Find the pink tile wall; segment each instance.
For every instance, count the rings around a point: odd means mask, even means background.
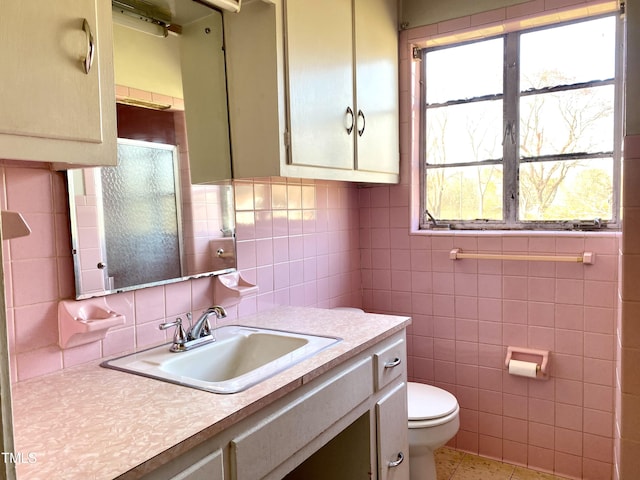
[[[89,361],[169,340],[170,333],[158,330],[157,324],[192,311],[196,313],[215,303],[211,279],[205,278],[108,296],[111,308],[126,315],[126,325],[110,331],[103,341],[62,351],[58,346],[57,301],[74,297],[74,277],[71,254],[66,183],[64,173],[51,172],[48,165],[25,162],[1,162],[0,167],[0,186],[2,207],[22,212],[32,231],[32,235],[3,242],[4,275],[13,381],[20,381]],[[259,284],[260,294],[229,310],[230,321],[239,315],[283,304],[329,307],[343,305],[360,306],[361,300],[357,188],[348,184],[333,182],[302,182],[274,178],[237,183],[238,262],[244,277]]]
[[[275,304],[328,307],[345,306],[361,306],[361,281],[360,274],[358,188],[347,183],[279,178],[267,178],[248,181],[236,181],[236,225],[239,268],[245,278],[259,286],[259,294],[254,298],[244,302],[238,307],[240,313],[246,313]]]
[[[461,428],[452,445],[463,450],[575,478],[611,478],[613,458],[613,421],[615,353],[615,311],[617,276],[618,240],[615,235],[579,234],[575,236],[463,234],[409,235],[407,228],[383,228],[372,224],[392,209],[391,193],[396,187],[361,190],[361,223],[363,303],[367,311],[410,314],[414,320],[409,330],[409,372],[412,380],[437,385],[455,394],[461,406]],[[464,250],[496,253],[561,254],[595,251],[597,258],[595,265],[489,260],[449,260],[449,249],[460,246]],[[551,350],[551,379],[542,381],[510,376],[503,365],[508,345]]]

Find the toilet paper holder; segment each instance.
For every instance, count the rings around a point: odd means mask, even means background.
[[[544,379],[548,378],[549,357],[550,353],[549,350],[535,349],[508,346],[505,362],[506,367],[508,370],[512,359],[521,362],[534,363],[536,366],[536,378]]]

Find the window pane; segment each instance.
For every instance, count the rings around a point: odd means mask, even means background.
[[[481,219],[502,220],[502,184],[503,178],[501,165],[479,166],[427,169],[427,210],[437,219],[451,219],[468,220]]]
[[[503,90],[503,38],[489,40],[438,50],[431,51],[426,54],[426,102],[430,104],[476,97],[491,94],[501,94]]]
[[[428,109],[426,113],[426,158],[427,164],[446,164],[468,162],[502,158],[502,101],[484,101],[432,109]]]
[[[614,16],[522,34],[520,41],[521,62],[520,67],[520,87],[522,91],[537,88],[615,78],[615,32],[616,20]]]
[[[608,152],[613,151],[613,131],[614,85],[605,86],[526,96],[521,98],[520,105],[521,118],[520,141],[520,157],[534,157],[553,154]]]
[[[520,165],[520,220],[530,221],[543,220],[591,220],[597,218],[608,220],[612,219],[613,179],[613,161],[610,157],[605,159],[524,163]]]

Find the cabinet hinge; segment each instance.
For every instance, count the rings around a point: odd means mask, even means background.
[[[419,47],[413,47],[412,52],[412,56],[414,60],[421,60],[422,58],[422,49]]]
[[[283,134],[283,139],[285,148],[289,148],[291,139],[290,134],[287,130]]]

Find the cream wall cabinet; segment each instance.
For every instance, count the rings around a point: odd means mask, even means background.
[[[89,165],[112,165],[116,163],[116,125],[112,49],[111,2],[104,0],[57,0],[53,2],[37,2],[17,0],[5,0],[0,3],[2,12],[0,16],[0,69],[3,73],[0,94],[0,158],[9,159],[42,161]],[[86,68],[84,58],[93,57],[90,68]]]
[[[409,480],[408,457],[406,388],[406,351],[405,332],[401,331],[290,393],[275,402],[186,452],[182,446],[173,447],[182,453],[175,460],[148,474],[147,479],[196,480],[203,478],[215,480],[278,480],[283,478],[311,480],[329,478],[341,480]],[[389,373],[380,384],[379,367]],[[335,452],[348,452],[345,457],[339,459]],[[316,462],[307,466],[308,459]]]
[[[238,15],[225,15],[225,26],[233,168],[234,177],[283,176],[364,182],[397,183],[399,178],[398,61],[397,0],[277,0],[271,3],[255,2],[246,4]]]

